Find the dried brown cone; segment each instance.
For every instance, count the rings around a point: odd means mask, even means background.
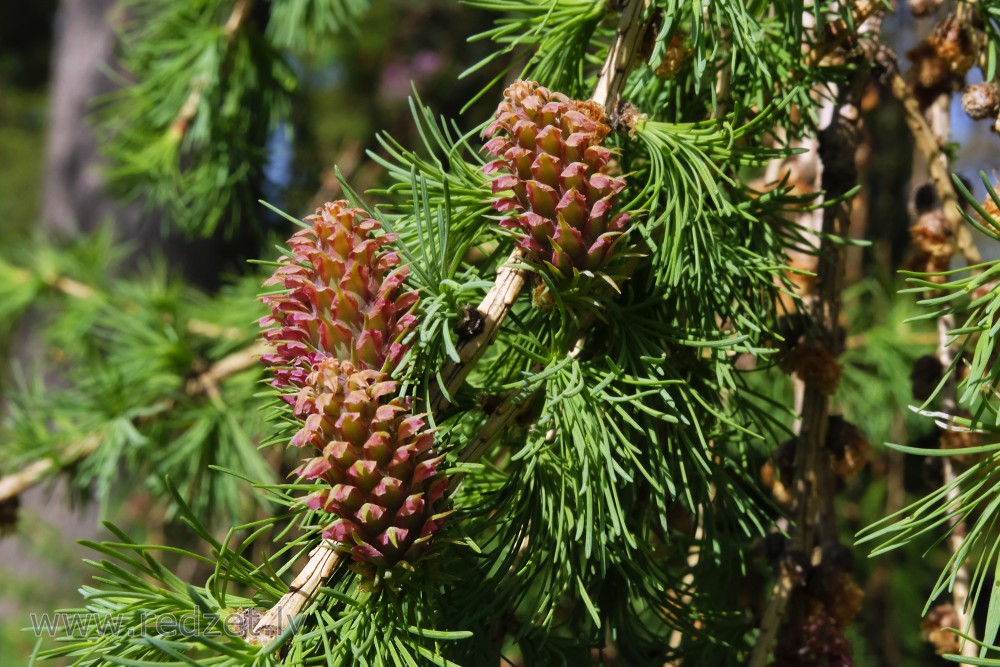
[[[943,259],[953,257],[955,250],[954,237],[949,223],[941,211],[937,209],[923,214],[910,229],[911,238],[916,247],[933,257]]]
[[[844,563],[841,554],[850,554],[850,550],[837,543],[823,547],[823,562],[807,571],[805,585],[795,590],[775,651],[774,667],[814,667],[820,665],[828,667],[849,667],[853,664],[852,647],[844,632],[854,621],[860,611],[864,593],[854,580],[850,570],[852,562]]]
[[[954,84],[952,72],[949,63],[937,55],[936,50],[925,40],[905,55],[911,62],[911,66],[907,74],[907,78],[914,96],[923,109],[929,107],[939,96],[952,90]]]
[[[932,32],[927,38],[927,42],[934,51],[937,56],[947,63],[950,71],[959,75],[963,75],[971,69],[977,61],[980,52],[971,27],[952,14],[937,24]]]
[[[827,596],[824,603],[830,616],[838,628],[846,629],[853,623],[861,609],[864,593],[863,589],[856,583],[852,574],[842,570],[834,570],[828,574],[829,580],[826,587],[827,591]]]
[[[960,618],[952,604],[948,603],[934,606],[922,621],[920,627],[922,640],[932,644],[937,655],[954,654],[959,654],[961,638],[953,632],[944,628],[960,629]]]
[[[845,479],[857,473],[867,465],[872,452],[872,446],[862,430],[839,416],[829,416],[825,446],[830,458],[831,469],[838,477]]]
[[[1000,111],[1000,87],[994,82],[984,82],[967,87],[961,98],[961,104],[968,116],[974,120],[980,120],[988,118],[995,119]]]
[[[815,389],[828,396],[836,392],[843,373],[843,367],[838,361],[827,345],[820,343],[810,344],[801,342],[792,353],[791,369],[809,387]]]
[[[912,271],[931,274],[939,274],[948,270],[956,248],[951,227],[939,208],[922,214],[910,230],[914,248],[913,255],[905,262],[905,268]],[[933,275],[926,279],[939,284],[946,280],[945,276]]]

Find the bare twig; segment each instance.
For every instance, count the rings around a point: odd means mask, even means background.
[[[961,213],[959,199],[953,184],[947,156],[943,150],[943,138],[938,137],[927,121],[909,86],[899,71],[897,57],[886,47],[879,50],[877,58],[891,93],[902,106],[905,120],[913,136],[917,148],[926,161],[931,180],[940,200],[943,214],[950,226],[959,250],[969,265],[978,264],[982,259]]]
[[[829,416],[829,387],[818,386],[797,375],[793,379],[799,418],[795,426],[796,444],[793,478],[790,485],[797,503],[795,507],[796,521],[792,534],[792,549],[810,563],[817,564],[816,546],[822,541],[836,537],[830,503],[832,493],[829,468],[824,454]],[[851,200],[841,200],[824,208],[821,216],[810,216],[807,221],[812,222],[814,237],[820,239],[817,256],[816,281],[814,291],[803,296],[819,343],[827,347],[834,356],[839,353],[839,317],[845,261],[844,246],[833,239],[844,236],[850,222]],[[833,107],[830,125],[821,134],[815,172],[820,181],[816,192],[824,192],[831,198],[843,196],[856,181],[855,153],[860,119],[858,100],[862,81],[860,77],[840,91],[837,104]],[[801,582],[801,574],[791,558],[782,558],[760,626],[760,633],[749,663],[750,667],[762,667],[768,663],[794,590]]]
[[[976,635],[972,611],[968,609],[971,584],[971,577],[967,563],[961,562],[955,571],[952,589],[952,601],[960,630],[973,639]],[[936,322],[938,338],[936,355],[944,370],[951,367],[955,354],[950,333],[956,326],[953,314],[944,314]],[[951,94],[943,94],[935,103],[936,113],[932,116],[934,120],[930,129],[937,144],[942,144],[949,139],[951,132],[949,112],[951,100]],[[964,521],[953,515],[948,520],[949,533],[947,543],[952,555],[961,552],[967,532]],[[942,480],[944,485],[951,487],[946,496],[946,501],[950,507],[956,502],[961,488],[953,483],[956,477],[951,457],[942,457]],[[939,393],[941,410],[950,414],[955,414],[957,407],[955,377],[950,375]],[[959,213],[957,195],[954,201],[944,205],[944,199],[939,190],[939,196],[945,208],[943,212],[951,224],[957,240],[959,230],[965,231],[970,243],[971,239]],[[966,657],[978,657],[978,645],[962,637],[960,641],[960,654]],[[944,154],[937,160],[946,173],[950,170]],[[947,217],[948,206],[956,213],[951,217]],[[954,195],[954,188],[949,179],[950,192]],[[978,250],[972,245],[975,255],[978,262]],[[967,255],[967,261],[974,263]]]
[[[971,584],[971,576],[966,562],[961,562],[955,571],[952,589],[952,602],[960,629],[969,637],[975,638],[976,634],[973,616],[969,608]],[[954,348],[950,345],[951,337],[949,333],[954,327],[954,319],[952,315],[944,315],[937,320],[937,327],[940,338],[937,352],[937,356],[943,368],[949,369],[954,357]],[[964,521],[952,514],[947,522],[949,530],[947,544],[952,555],[962,551],[967,532]],[[950,457],[946,456],[942,458],[942,484],[952,486],[946,495],[946,506],[953,507],[961,491],[955,480],[954,464]],[[941,401],[940,406],[942,411],[952,414],[956,411],[957,405],[955,398],[955,381],[953,376],[947,380],[940,393]],[[978,645],[962,637],[960,647],[961,656],[969,657],[978,657]]]

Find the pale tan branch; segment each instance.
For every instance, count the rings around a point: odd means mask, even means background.
[[[976,632],[972,612],[969,608],[971,584],[971,576],[967,563],[961,562],[955,570],[952,591],[952,602],[960,629],[970,637],[975,638]],[[955,327],[955,317],[951,314],[945,314],[936,320],[938,338],[936,356],[944,369],[950,368],[954,359],[955,351],[950,333]],[[951,135],[949,111],[951,100],[951,95],[942,95],[936,102],[936,113],[930,130],[938,143],[944,143]],[[949,530],[947,544],[952,555],[962,552],[967,532],[965,522],[955,515],[948,520]],[[955,478],[954,466],[950,457],[942,457],[942,483],[951,487],[946,496],[946,501],[951,507],[956,503],[961,491],[959,486],[954,484]],[[955,376],[951,374],[946,381],[940,395],[940,410],[954,415],[957,409]],[[961,656],[973,658],[978,657],[978,645],[963,638],[959,641]],[[960,229],[967,233],[968,229],[962,224],[961,215],[957,224],[948,218],[950,223],[961,225]],[[946,159],[942,159],[943,166],[946,171],[948,164]],[[970,667],[965,662],[961,667]],[[957,207],[957,198],[953,207]],[[957,239],[957,230],[953,227]]]
[[[430,410],[436,414],[445,408],[456,390],[464,383],[465,379],[486,350],[495,340],[503,323],[517,299],[526,281],[526,272],[522,264],[523,250],[516,248],[511,254],[505,264],[498,269],[496,279],[492,287],[476,309],[482,319],[482,328],[476,335],[462,339],[456,346],[460,362],[449,364],[440,375],[444,390],[437,386],[433,386],[430,402]]]
[[[272,642],[311,602],[322,585],[332,574],[340,559],[340,555],[335,549],[333,543],[325,540],[310,552],[310,557],[305,566],[289,586],[289,590],[275,605],[262,615],[246,638],[249,643],[260,645],[266,645]]]
[[[219,396],[219,386],[224,380],[259,364],[261,356],[269,350],[270,346],[261,339],[245,349],[234,352],[221,359],[204,372],[191,379],[187,384],[185,391],[190,396],[195,396],[203,394],[214,398]]]
[[[102,436],[94,435],[68,446],[60,455],[35,461],[25,466],[20,470],[0,478],[0,504],[9,502],[17,498],[27,490],[47,478],[60,469],[70,466],[92,454],[102,442]]]
[[[610,116],[616,112],[621,93],[630,72],[635,63],[638,47],[648,26],[641,19],[649,0],[624,0],[614,40],[610,48],[593,95],[591,100],[605,107],[606,113]]]

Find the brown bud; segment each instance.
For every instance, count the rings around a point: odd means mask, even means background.
[[[685,63],[690,57],[693,52],[693,50],[685,45],[685,38],[683,34],[675,33],[671,38],[666,48],[660,63],[655,70],[655,76],[669,80],[674,78],[682,69]]]
[[[791,490],[795,467],[795,461],[796,439],[789,439],[782,443],[774,453],[772,459],[764,464],[760,471],[760,478],[763,485],[770,489],[775,500],[781,505],[790,506],[794,499]]]
[[[978,47],[974,39],[971,27],[961,21],[954,14],[947,17],[936,25],[932,33],[928,36],[927,41],[937,56],[947,63],[950,71],[959,75],[963,75],[971,69],[978,59]]]
[[[862,430],[839,416],[829,416],[825,447],[830,456],[831,469],[840,478],[847,478],[857,473],[867,464],[871,451],[871,445]]]
[[[552,310],[555,305],[555,299],[545,282],[539,280],[532,291],[532,303],[534,307],[540,310]]]
[[[928,16],[941,4],[943,0],[909,0],[908,5],[913,16],[918,18]]]
[[[907,75],[913,88],[914,93],[922,107],[926,108],[940,95],[951,90],[951,72],[949,64],[936,54],[935,49],[925,40],[907,54],[907,58],[913,63]]]
[[[995,82],[986,82],[969,86],[964,92],[961,99],[962,106],[965,111],[972,119],[977,120],[988,118],[996,118],[1000,110],[1000,89]]]
[[[1000,221],[1000,207],[999,209],[991,196],[987,196],[985,200],[982,202],[982,206],[986,213],[994,220]],[[1000,187],[1000,183],[994,185],[995,192]]]
[[[617,129],[625,129],[631,138],[635,138],[636,124],[645,117],[634,104],[624,103],[613,116],[612,121],[612,125]]]
[[[921,636],[923,640],[933,644],[937,655],[954,654],[960,653],[960,638],[954,633],[944,629],[948,627],[961,630],[959,616],[952,604],[940,604],[931,609],[921,623]]]
[[[823,573],[828,579],[825,598],[823,602],[830,619],[835,626],[842,629],[850,626],[860,611],[865,592],[858,585],[849,571],[823,568]]]
[[[952,230],[949,223],[940,210],[933,210],[922,215],[910,229],[911,236],[914,244],[918,249],[935,258],[950,258],[955,252]]]
[[[828,396],[836,392],[843,372],[843,366],[837,362],[836,357],[826,345],[820,344],[811,345],[805,344],[795,348],[792,365],[794,371],[808,387],[815,389]]]

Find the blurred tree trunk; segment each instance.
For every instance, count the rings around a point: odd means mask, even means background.
[[[136,205],[123,208],[108,195],[100,169],[99,148],[93,129],[87,118],[95,96],[110,92],[114,87],[104,68],[113,61],[114,31],[109,16],[116,0],[62,0],[57,15],[50,92],[50,120],[44,184],[42,226],[45,231],[55,231],[67,236],[91,232],[104,221],[114,220],[122,230],[137,227],[139,217]]]
[[[218,287],[220,275],[256,253],[255,239],[224,238],[221,233],[205,239],[191,239],[165,232],[162,218],[157,211],[145,208],[141,200],[122,202],[109,193],[102,170],[105,166],[90,116],[97,98],[114,90],[115,84],[111,75],[117,68],[115,23],[116,0],[61,0],[57,14],[50,87],[50,122],[44,181],[44,199],[41,223],[42,233],[68,236],[91,233],[104,223],[114,224],[116,240],[132,243],[133,251],[123,269],[133,268],[145,258],[163,256],[175,271],[194,284],[209,289]]]

